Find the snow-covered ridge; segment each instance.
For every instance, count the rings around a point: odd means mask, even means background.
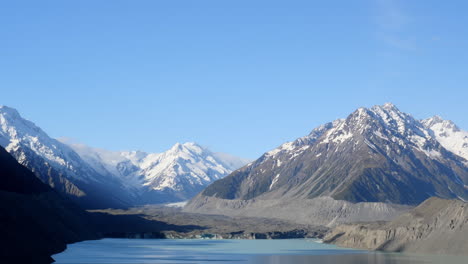
[[[68,176],[78,178],[84,181],[92,179],[96,176],[94,172],[87,164],[83,163],[79,157],[71,148],[55,139],[51,138],[40,128],[32,122],[21,117],[17,110],[6,106],[0,106],[0,145],[10,152],[17,151],[22,148],[26,148],[32,151],[36,154],[41,157],[55,168],[60,171],[66,172]],[[19,160],[20,164],[26,160]],[[28,158],[23,156],[23,159]]]
[[[443,119],[439,116],[435,116],[421,121],[424,126],[432,131],[437,139],[443,147],[457,155],[462,157],[468,161],[468,131],[464,131],[457,127],[452,121]]]

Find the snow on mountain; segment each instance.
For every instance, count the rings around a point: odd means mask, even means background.
[[[359,108],[353,117],[352,128],[348,127],[346,119],[338,119],[334,121],[320,126],[312,131],[309,135],[300,138],[294,141],[285,143],[277,148],[266,153],[267,156],[274,156],[280,153],[294,153],[293,156],[296,156],[308,149],[313,142],[323,135],[324,137],[319,144],[325,144],[332,143],[337,144],[342,143],[353,138],[353,132],[357,135],[362,134],[365,130],[370,128],[369,124],[364,121],[369,118],[376,119],[389,131],[393,132],[384,136],[380,130],[374,130],[375,136],[388,141],[396,143],[404,147],[408,147],[404,141],[408,141],[412,147],[434,158],[440,155],[437,151],[430,149],[430,141],[435,139],[446,149],[468,160],[468,132],[460,130],[452,121],[443,120],[437,116],[420,122],[414,118],[409,114],[402,112],[391,103],[373,106],[372,108]],[[372,148],[372,144],[366,143]]]
[[[55,139],[51,138],[40,128],[32,122],[22,118],[16,109],[5,106],[0,106],[0,144],[9,152],[13,152],[17,151],[21,148],[28,148],[49,163],[56,169],[67,172],[68,176],[78,178],[83,181],[87,181],[94,178],[95,174],[80,158],[71,148]],[[20,156],[20,163],[25,163],[26,156]]]
[[[468,163],[468,131],[464,131],[458,128],[452,121],[443,119],[439,116],[435,116],[421,121],[424,125],[428,129],[432,130],[437,140],[448,150],[459,156],[464,158]]]
[[[223,153],[215,153],[194,143],[176,144],[168,150],[162,153],[147,153],[139,151],[132,151],[118,152],[88,147],[86,145],[74,143],[67,139],[59,139],[71,147],[96,170],[105,173],[110,173],[116,177],[120,178],[126,185],[140,192],[156,191],[156,193],[166,192],[168,196],[172,193],[177,193],[178,200],[190,198],[203,188],[212,182],[225,176],[234,170],[239,168],[249,162],[244,159],[239,158]]]
[[[134,164],[140,163],[149,154],[139,151],[119,152],[115,152],[97,148],[93,148],[86,145],[75,142],[71,139],[63,137],[57,140],[73,149],[86,163],[99,173],[103,175],[111,175],[116,178],[123,181],[125,187],[130,188],[136,187],[139,183],[138,179],[131,177],[131,175],[136,169]]]
[[[194,143],[187,143],[183,144],[177,143],[170,149],[164,153],[156,154],[150,154],[143,162],[140,166],[145,179],[144,185],[150,186],[153,190],[163,190],[167,188],[178,190],[184,190],[182,176],[185,181],[192,185],[200,185],[205,186],[214,181],[230,173],[234,168],[226,166],[223,162],[216,159],[211,152]]]
[[[109,174],[104,174],[100,173],[82,159],[73,149],[57,140],[50,137],[40,128],[33,123],[21,117],[17,110],[6,106],[0,106],[0,145],[4,147],[9,153],[17,159],[19,163],[28,168],[40,179],[58,191],[74,199],[86,208],[119,207],[128,205],[129,198],[126,193],[122,193],[122,185]]]

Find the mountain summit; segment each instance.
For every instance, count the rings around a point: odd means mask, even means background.
[[[325,197],[352,202],[378,202],[411,205],[416,205],[432,196],[454,199],[468,200],[468,169],[465,148],[466,133],[449,122],[439,119],[420,121],[401,111],[394,104],[388,103],[381,106],[357,109],[345,119],[339,119],[316,128],[309,135],[284,144],[273,150],[266,153],[252,163],[213,183],[188,204],[188,210],[208,208],[208,198],[250,201],[286,199],[290,200],[304,200]]]

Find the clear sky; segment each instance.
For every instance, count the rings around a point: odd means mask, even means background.
[[[33,121],[54,137],[66,136],[88,145],[115,150],[138,149],[151,152],[163,151],[177,142],[195,141],[212,149],[248,158],[254,158],[286,141],[305,135],[317,125],[346,116],[358,107],[392,102],[417,118],[425,118],[437,114],[454,121],[463,129],[468,129],[468,1],[395,1],[391,0],[319,1],[192,0],[142,1],[93,0],[65,1],[15,1],[0,2],[0,103],[18,109],[23,116]]]

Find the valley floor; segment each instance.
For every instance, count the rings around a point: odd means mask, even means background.
[[[126,210],[115,209],[97,210],[90,211],[97,222],[103,224],[98,224],[101,235],[105,237],[150,238],[215,238],[230,239],[234,238],[249,239],[271,239],[294,238],[304,238],[308,237],[321,238],[330,230],[326,227],[293,223],[288,221],[265,218],[243,217],[233,217],[217,215],[200,214],[183,212],[180,208],[174,208],[155,205],[147,205],[149,206],[137,207]]]

